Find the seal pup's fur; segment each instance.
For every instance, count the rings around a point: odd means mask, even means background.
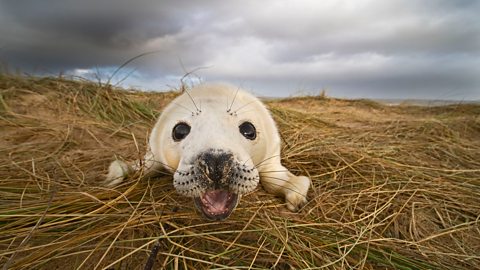
[[[143,160],[137,161],[130,165],[117,159],[110,165],[106,183],[111,186],[118,184],[130,173],[142,169],[146,175],[150,176],[163,167],[173,173],[173,184],[178,193],[193,198],[197,209],[208,219],[217,220],[226,219],[232,212],[242,195],[254,190],[260,181],[266,191],[283,197],[289,210],[296,211],[306,202],[306,197],[310,184],[310,178],[303,176],[295,176],[281,164],[280,153],[280,137],[275,123],[266,107],[254,96],[240,89],[227,85],[217,85],[208,84],[195,87],[174,99],[164,110],[153,128],[149,140],[149,150]]]

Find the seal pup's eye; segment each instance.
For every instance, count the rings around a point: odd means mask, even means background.
[[[172,131],[172,137],[174,141],[179,141],[184,139],[189,133],[191,128],[188,124],[182,122],[175,125]]]
[[[252,123],[248,122],[244,122],[239,126],[239,130],[242,135],[246,138],[250,140],[254,140],[256,137],[256,129],[254,125]]]

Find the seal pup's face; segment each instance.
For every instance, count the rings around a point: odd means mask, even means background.
[[[206,218],[213,220],[221,220],[227,218],[232,212],[238,203],[241,196],[255,189],[259,181],[259,173],[254,164],[259,160],[258,153],[264,152],[262,130],[264,126],[263,120],[265,116],[260,114],[268,113],[257,99],[250,95],[243,92],[238,93],[233,89],[205,88],[207,89],[196,89],[175,99],[162,114],[161,125],[156,127],[162,129],[159,136],[151,140],[150,144],[157,144],[161,151],[158,155],[174,172],[173,186],[180,194],[194,198],[195,206]],[[256,106],[262,106],[260,110]]]

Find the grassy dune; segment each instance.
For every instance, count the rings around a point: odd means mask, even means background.
[[[243,198],[234,214],[225,222],[206,222],[196,214],[191,200],[176,194],[171,183],[171,174],[139,182],[139,175],[131,176],[126,183],[113,189],[102,187],[102,181],[109,164],[115,158],[133,160],[143,155],[149,130],[161,110],[177,93],[146,93],[123,90],[91,83],[52,78],[28,78],[0,75],[0,265],[11,269],[143,269],[153,249],[158,250],[152,269],[317,269],[476,269],[480,268],[480,105],[455,105],[439,107],[386,106],[367,100],[341,100],[315,96],[268,101],[268,105],[278,123],[283,140],[283,163],[295,173],[309,175],[313,181],[308,204],[298,213],[289,213],[281,200],[263,192],[261,188]]]

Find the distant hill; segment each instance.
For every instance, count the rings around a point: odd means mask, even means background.
[[[475,101],[467,100],[437,100],[415,99],[374,99],[374,100],[385,104],[392,105],[406,105],[427,106],[443,106],[447,105],[464,104],[480,104],[480,100],[473,100]]]

